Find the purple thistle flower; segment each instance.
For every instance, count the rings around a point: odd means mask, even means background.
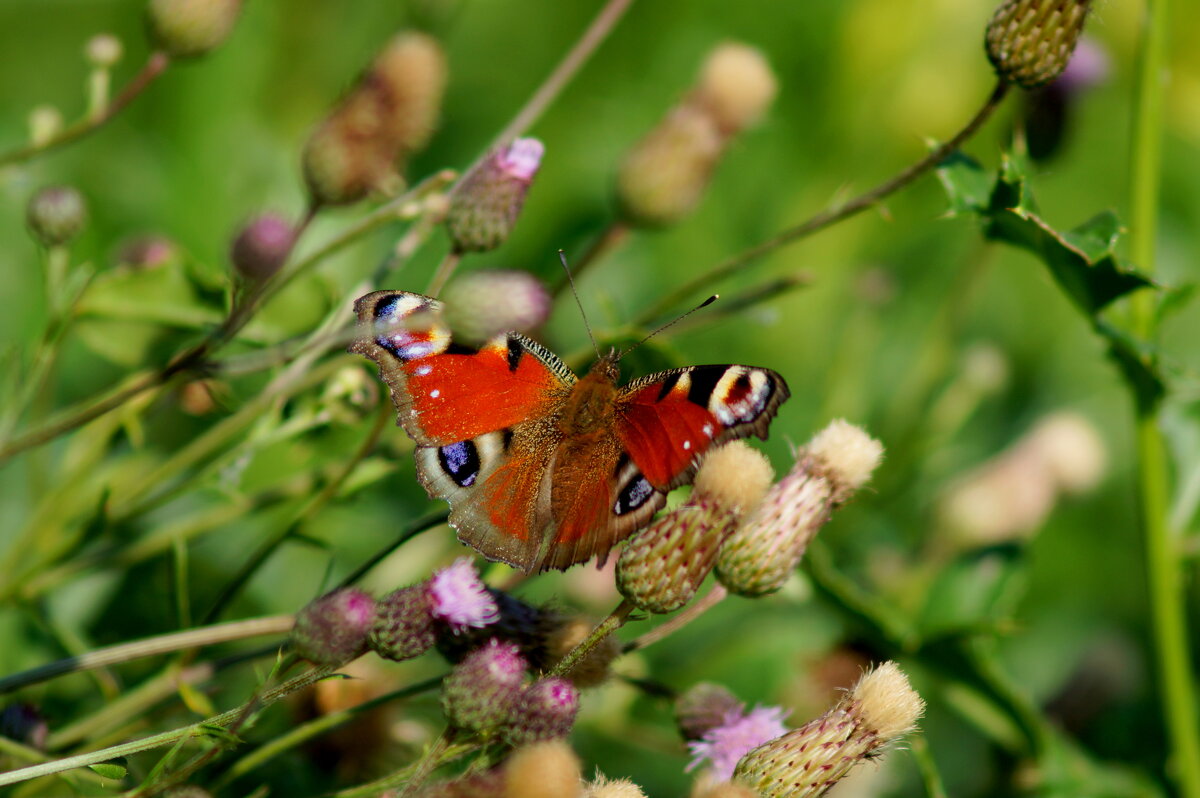
[[[497,162],[501,169],[508,174],[516,178],[527,182],[532,180],[539,169],[544,152],[544,146],[541,141],[535,138],[519,138],[514,141],[505,149],[496,154]]]
[[[471,628],[480,628],[499,621],[499,610],[494,598],[486,589],[469,558],[460,558],[448,567],[435,571],[428,584],[428,592],[433,606],[431,613],[434,617],[444,621],[456,632]]]
[[[738,761],[751,750],[768,741],[781,736],[788,731],[782,722],[786,714],[782,708],[757,706],[745,713],[735,709],[728,712],[723,723],[708,730],[700,740],[688,742],[689,750],[694,758],[686,770],[690,771],[698,767],[706,760],[710,762],[713,775],[717,781],[723,782],[731,779]]]

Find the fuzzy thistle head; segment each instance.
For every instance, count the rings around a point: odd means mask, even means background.
[[[370,648],[384,658],[399,661],[410,659],[423,654],[434,645],[436,638],[431,597],[423,584],[395,590],[383,597],[377,604],[375,621],[370,631],[368,641]]]
[[[520,695],[528,664],[515,645],[492,640],[463,659],[442,682],[442,703],[446,716],[456,727],[482,733],[493,733],[508,721]]]
[[[711,174],[723,150],[724,143],[719,127],[710,114],[691,106],[683,105],[672,109],[665,118],[630,150],[621,163],[617,177],[617,198],[623,215],[630,224],[640,227],[665,227],[680,221],[695,209],[708,185]]]
[[[426,586],[430,596],[430,612],[433,617],[447,624],[453,633],[475,628],[482,628],[496,622],[500,616],[496,601],[482,582],[470,558],[458,558],[452,565],[436,570]]]
[[[542,142],[534,138],[521,138],[493,152],[463,177],[452,192],[445,222],[455,248],[462,252],[493,250],[505,241],[513,228],[523,207],[528,190],[539,169],[544,151]]]
[[[227,39],[241,12],[243,0],[150,0],[147,9],[147,20],[151,36],[156,46],[175,59],[202,56],[219,46]]]
[[[292,646],[298,655],[314,663],[326,665],[340,665],[357,657],[366,651],[370,632],[375,621],[376,603],[370,595],[358,589],[348,588],[330,593],[310,603],[297,614],[291,636]]]
[[[557,677],[547,677],[534,682],[523,691],[517,701],[510,721],[505,730],[507,741],[513,745],[522,745],[540,741],[563,738],[569,735],[579,708],[579,692],[570,681]]]
[[[119,62],[123,54],[123,46],[121,40],[112,34],[102,33],[91,37],[85,45],[85,57],[92,66],[98,69],[111,69]]]
[[[650,612],[663,613],[674,611],[689,602],[711,569],[723,542],[735,529],[744,512],[754,507],[765,494],[773,476],[770,464],[762,454],[739,440],[714,450],[705,457],[695,480],[695,487],[688,501],[635,536],[623,550],[617,563],[617,585],[622,594],[639,608]]]
[[[578,757],[566,741],[560,739],[554,739],[527,744],[516,749],[503,765],[505,786],[503,798],[574,798],[580,795],[582,781],[581,764]]]
[[[404,33],[394,37],[377,57],[368,71],[313,133],[307,143],[302,157],[305,179],[314,203],[334,205],[354,202],[397,181],[397,167],[402,158],[424,147],[435,128],[446,79],[445,57],[438,41],[424,34]]]
[[[692,100],[708,111],[725,135],[731,135],[756,123],[766,111],[774,99],[778,88],[775,76],[762,52],[756,48],[737,42],[725,42],[709,53],[703,65]]]
[[[510,331],[527,332],[540,326],[549,316],[552,305],[552,297],[539,280],[527,272],[514,270],[481,270],[468,273],[452,281],[441,296],[444,306],[444,318],[458,339],[474,344],[482,344],[497,335]]]
[[[742,716],[745,705],[735,697],[733,693],[723,686],[715,683],[702,682],[691,687],[676,699],[674,711],[676,722],[684,739],[690,741],[702,739],[709,731],[724,724],[727,718],[735,715]]]
[[[733,780],[752,788],[764,798],[813,798],[822,795],[857,763],[878,752],[891,741],[913,729],[924,709],[924,704],[895,662],[887,662],[864,675],[842,701],[823,716],[760,746],[746,754],[737,764]]]
[[[62,246],[79,236],[85,227],[88,219],[87,205],[81,193],[71,186],[51,186],[40,190],[29,200],[26,213],[27,224],[32,234],[44,247]]]
[[[843,503],[868,479],[882,458],[882,445],[858,427],[837,419],[819,433],[800,451],[794,468],[769,490],[765,498],[721,547],[716,563],[717,577],[729,591],[746,596],[762,596],[779,590],[798,564],[810,540],[828,520],[832,511]]]
[[[1034,88],[1051,82],[1065,70],[1084,26],[1091,0],[1005,0],[993,15],[986,32],[986,46],[988,57],[1000,78],[1026,89]]]
[[[708,729],[699,740],[689,742],[688,747],[694,758],[688,769],[692,770],[705,762],[709,763],[713,778],[718,781],[730,780],[739,761],[746,753],[767,741],[783,735],[786,731],[783,721],[786,714],[781,708],[759,706],[749,711],[735,710],[729,712],[720,724]]]

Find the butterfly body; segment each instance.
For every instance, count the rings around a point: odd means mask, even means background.
[[[620,388],[617,355],[601,357],[587,374],[579,378],[549,350],[515,332],[499,336],[474,349],[453,343],[436,300],[407,292],[379,291],[358,299],[359,336],[351,348],[377,362],[398,411],[398,422],[416,442],[417,476],[431,496],[451,502],[450,522],[463,541],[488,557],[527,571],[564,568],[598,555],[603,558],[614,545],[646,524],[666,501],[666,491],[690,481],[700,456],[712,445],[754,433],[765,438],[768,423],[788,393],[785,381],[773,371],[742,366],[693,366],[652,375]]]

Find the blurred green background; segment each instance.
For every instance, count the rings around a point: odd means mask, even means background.
[[[1163,779],[1163,740],[1149,650],[1142,554],[1133,514],[1129,400],[1102,346],[1031,256],[982,241],[974,219],[945,217],[944,190],[928,175],[880,208],[771,255],[704,293],[746,290],[770,277],[805,272],[811,285],[737,315],[687,327],[653,350],[676,363],[731,362],[769,366],[783,374],[793,390],[763,447],[782,474],[791,451],[833,418],[846,417],[879,437],[890,452],[874,483],[820,535],[841,570],[912,617],[958,613],[998,566],[1008,582],[982,613],[1012,680],[1098,759],[1126,763],[1154,782]],[[105,129],[65,149],[0,172],[0,340],[19,366],[47,319],[40,253],[24,229],[24,203],[43,184],[73,183],[90,201],[91,221],[72,258],[109,271],[128,240],[150,234],[168,237],[182,253],[168,268],[193,288],[134,280],[85,313],[67,339],[48,408],[64,406],[102,391],[135,367],[159,363],[204,329],[227,271],[229,240],[241,222],[267,208],[298,216],[306,203],[297,155],[309,131],[394,30],[419,25],[443,39],[451,75],[440,131],[407,171],[410,178],[468,165],[516,111],[596,12],[597,3],[252,1],[228,42],[209,57],[177,65]],[[687,90],[707,50],[729,38],[761,47],[779,78],[780,94],[764,122],[735,141],[696,214],[664,232],[642,233],[580,277],[579,292],[596,329],[616,328],[694,274],[841,199],[867,189],[923,155],[927,139],[947,138],[971,116],[995,82],[981,45],[993,2],[866,0],[796,3],[639,2],[531,132],[546,144],[545,159],[513,237],[496,252],[467,258],[462,268],[521,268],[556,282],[558,248],[577,255],[613,217],[612,178],[620,156]],[[685,631],[635,657],[628,669],[679,689],[699,680],[722,681],[748,701],[789,705],[796,725],[821,711],[865,657],[897,656],[931,706],[922,727],[951,796],[1012,794],[1023,783],[1020,759],[970,722],[942,673],[887,647],[803,577],[778,597],[729,601]],[[46,535],[81,535],[57,561],[122,548],[181,517],[318,472],[349,457],[371,423],[356,412],[275,441],[266,428],[323,406],[320,387],[263,416],[263,428],[221,454],[174,499],[121,522],[87,526],[108,480],[147,473],[255,395],[262,376],[223,381],[212,414],[190,416],[172,391],[131,420],[80,495],[60,481],[63,441],[0,466],[0,551],[32,523],[46,524]],[[1081,413],[1096,429],[1107,453],[1103,479],[1084,495],[1063,499],[1047,519],[985,551],[939,540],[939,502],[963,474],[1004,449],[1049,412]],[[165,552],[130,566],[103,556],[41,591],[6,596],[0,608],[0,674],[82,649],[179,628],[173,560]],[[120,86],[147,56],[140,1],[2,0],[0,15],[0,150],[23,144],[29,110],[50,103],[71,119],[83,110],[84,42],[100,31],[118,34],[127,48],[114,80]],[[1106,80],[1074,97],[1061,150],[1031,171],[1044,218],[1066,229],[1109,207],[1125,215],[1134,41],[1143,3],[1113,0],[1097,7],[1087,35],[1111,60]],[[305,521],[304,534],[319,542],[288,544],[259,571],[226,618],[295,611],[431,506],[416,483],[404,433],[389,428],[374,480]],[[1200,249],[1200,5],[1174,5],[1157,277],[1169,285],[1195,280]],[[585,696],[584,721],[575,739],[588,766],[635,779],[652,795],[684,795],[686,761],[663,703],[617,685]],[[342,251],[270,303],[233,352],[308,331],[386,256],[403,230],[396,224]],[[189,542],[187,564],[194,619],[298,497],[243,512]],[[422,537],[371,575],[369,585],[380,592],[418,578],[458,549],[444,528]],[[29,692],[54,729],[107,701],[90,678],[75,676]],[[605,612],[615,600],[581,568],[536,579],[523,593]],[[1190,308],[1164,330],[1169,369],[1187,386],[1200,366],[1200,317]],[[835,795],[912,795],[921,790],[912,758],[896,751],[866,781]],[[1021,97],[1013,97],[965,150],[991,168],[1008,146]],[[281,760],[260,772],[279,794],[305,794],[332,783],[302,758]],[[440,231],[386,288],[422,290],[447,245]],[[569,300],[557,306],[546,338],[562,354],[587,344],[578,312]],[[381,734],[411,747],[415,724],[437,723],[430,699],[391,719]],[[1183,482],[1195,458],[1186,391],[1172,407]],[[366,211],[360,206],[323,213],[300,247],[307,251]],[[221,681],[211,698],[222,708],[241,699],[253,677],[242,668]],[[390,667],[399,683],[437,672],[436,662]],[[938,582],[966,550],[973,558],[959,584]],[[35,516],[39,501],[56,491],[67,497],[53,517]],[[183,722],[177,706],[151,718],[149,729]],[[288,724],[285,711],[254,731],[253,742]],[[153,671],[141,663],[119,670],[129,686]],[[192,296],[194,315],[172,317],[180,296]],[[989,365],[984,388],[973,382],[980,351]]]

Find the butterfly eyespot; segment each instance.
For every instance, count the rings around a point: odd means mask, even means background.
[[[619,516],[633,511],[641,506],[654,495],[654,489],[645,477],[640,474],[636,474],[635,478],[631,479],[620,492],[614,505],[614,513]]]
[[[743,367],[729,367],[721,377],[714,388],[709,404],[709,409],[723,425],[729,426],[752,421],[760,415],[767,406],[774,389],[772,381],[761,371],[747,369]]]
[[[481,465],[477,449],[472,441],[463,441],[438,448],[438,460],[442,469],[448,477],[461,487],[468,487],[474,483],[480,472]]]

